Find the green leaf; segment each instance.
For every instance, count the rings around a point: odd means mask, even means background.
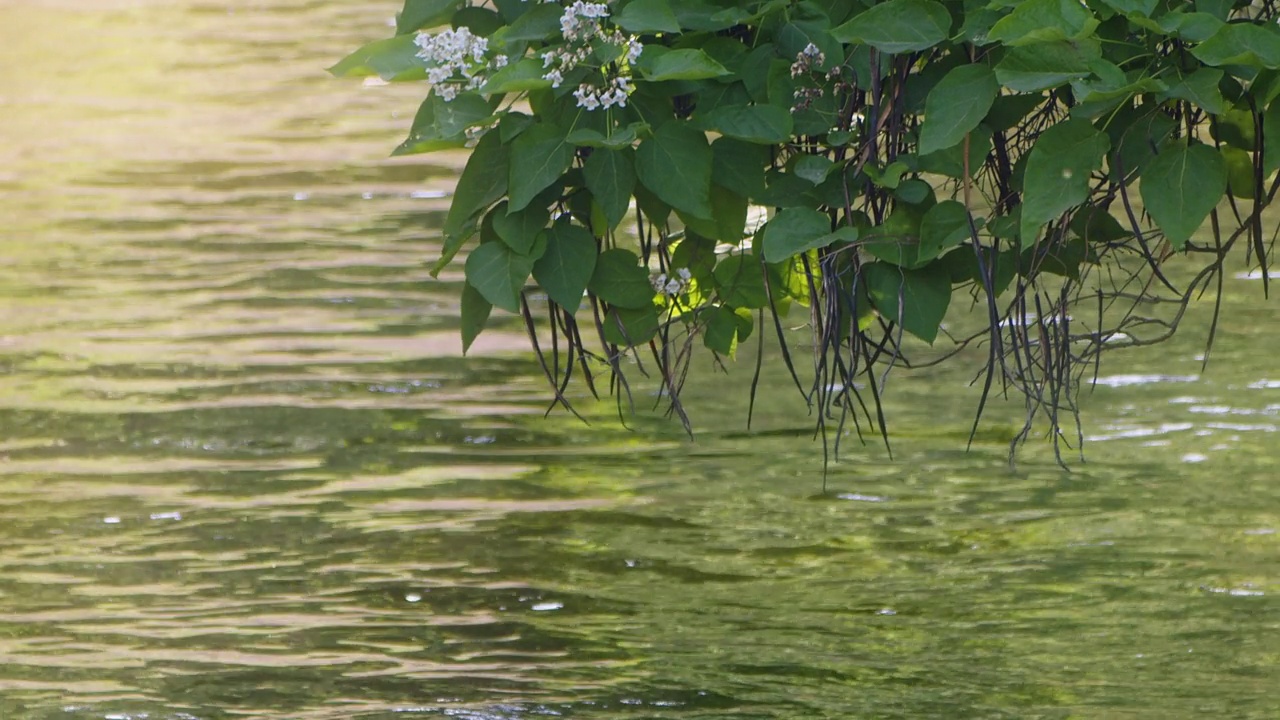
[[[1224,76],[1224,70],[1202,67],[1189,74],[1181,77],[1178,82],[1170,84],[1166,91],[1157,96],[1162,101],[1171,97],[1189,101],[1209,113],[1215,115],[1227,112],[1227,105],[1220,88],[1219,84]]]
[[[947,39],[950,33],[951,15],[944,6],[931,0],[890,0],[874,5],[837,28],[832,33],[836,40],[842,43],[864,43],[886,53],[901,53],[925,50]]]
[[[1120,181],[1122,173],[1126,184],[1142,172],[1148,162],[1155,157],[1155,151],[1176,127],[1176,122],[1164,112],[1157,108],[1143,108],[1144,112],[1135,120],[1126,126],[1116,126],[1123,131],[1117,136],[1113,134],[1113,150],[1108,161],[1112,174],[1112,181]]]
[[[758,258],[754,255],[734,254],[722,257],[716,266],[713,273],[719,297],[725,304],[739,308],[762,308],[769,304],[769,296],[764,282],[763,269]]]
[[[725,137],[720,137],[712,144],[713,158],[712,178],[715,183],[746,197],[753,199],[765,191],[765,168],[769,163],[769,149],[765,146]]]
[[[1280,101],[1272,100],[1263,114],[1264,147],[1263,152],[1263,173],[1268,176],[1273,172],[1280,168]]]
[[[699,122],[700,127],[717,132],[724,136],[748,142],[760,144],[773,144],[786,142],[791,139],[793,124],[791,112],[775,105],[736,105],[719,107],[702,117]]]
[[[1058,86],[1070,80],[1088,75],[1091,71],[1091,61],[1101,56],[1100,44],[1093,40],[1047,42],[1011,48],[995,68],[996,77],[1003,86],[1015,92],[1024,93],[1034,92]]]
[[[547,231],[547,249],[535,263],[532,270],[534,278],[552,300],[571,313],[575,313],[580,308],[583,295],[594,273],[597,262],[597,245],[590,232],[583,227],[564,222],[557,222]]]
[[[1102,166],[1103,158],[1110,146],[1109,138],[1084,119],[1073,118],[1053,125],[1038,137],[1029,155],[1023,182],[1023,202],[1021,212],[1020,233],[1024,243],[1029,243],[1036,237],[1040,227],[1088,199],[1090,173]]]
[[[1120,13],[1126,15],[1133,13],[1146,17],[1150,17],[1158,4],[1158,0],[1101,0],[1106,4]]]
[[[918,256],[921,261],[931,260],[941,255],[946,250],[971,238],[968,212],[962,203],[952,200],[946,200],[935,205],[925,212],[920,224],[920,237]]]
[[[493,229],[504,244],[518,254],[531,255],[538,235],[546,226],[549,219],[549,213],[545,207],[526,207],[523,211],[509,212],[508,203],[502,202],[494,209]]]
[[[918,153],[922,155],[952,147],[960,143],[966,135],[974,130],[987,114],[999,93],[999,84],[994,73],[984,65],[973,64],[958,67],[947,73],[930,92],[925,102],[925,117],[920,131]]]
[[[1233,197],[1251,199],[1256,195],[1253,159],[1251,153],[1227,145],[1223,145],[1218,148],[1226,162],[1228,181],[1228,188]]]
[[[540,192],[554,183],[569,167],[573,159],[574,147],[566,141],[564,132],[556,126],[539,122],[517,137],[511,144],[511,161],[509,173],[509,201],[513,211],[522,210]]]
[[[417,57],[418,47],[414,42],[414,35],[406,34],[371,42],[358,49],[327,70],[336,77],[360,77],[377,76],[386,81],[418,80],[426,78],[426,67],[422,60]]]
[[[898,205],[881,224],[863,231],[860,244],[861,249],[867,254],[894,265],[906,268],[916,268],[924,265],[929,261],[920,257],[920,237],[921,215],[918,210],[905,205]]]
[[[962,142],[949,148],[920,156],[918,160],[920,172],[941,175],[958,179],[963,178],[965,173],[965,149]],[[990,155],[993,147],[993,131],[986,123],[982,123],[969,134],[968,161],[968,170],[971,177],[979,172]]]
[[[461,299],[461,307],[460,311],[463,352],[465,354],[486,325],[493,306],[484,296],[469,283],[464,283]]]
[[[474,35],[478,37],[489,37],[505,24],[501,15],[497,12],[491,9],[483,7],[468,5],[461,8],[451,18],[450,23],[455,29],[465,27]]]
[[[1088,35],[1097,27],[1098,21],[1089,10],[1077,0],[1027,0],[1016,4],[1014,11],[997,22],[988,33],[988,40],[1012,47],[1037,42],[1078,39]]]
[[[618,307],[640,309],[653,304],[655,294],[647,269],[639,265],[639,259],[636,254],[626,249],[615,248],[599,253],[588,288],[592,293],[602,300]]]
[[[793,157],[790,163],[791,170],[796,176],[816,185],[823,183],[835,167],[834,161],[823,155],[817,155],[806,153],[801,153]]]
[[[444,244],[441,257],[433,267],[432,274],[437,275],[453,258],[465,242],[474,232],[474,220],[479,213],[507,193],[509,155],[507,147],[502,144],[497,133],[489,133],[482,137],[473,151],[455,187],[452,201],[443,226]]]
[[[532,270],[534,260],[530,257],[516,253],[501,242],[489,242],[480,245],[467,257],[465,267],[467,281],[491,304],[514,313],[520,312],[520,293]]]
[[[661,46],[649,45],[641,55],[638,62],[639,68],[645,79],[652,82],[679,80],[696,80],[723,77],[731,72],[700,49],[684,49],[659,52]]]
[[[638,34],[667,32],[672,33],[679,32],[681,28],[676,16],[667,0],[631,0],[615,18],[616,24],[629,32]]]
[[[724,355],[732,355],[736,349],[738,341],[745,338],[739,338],[741,317],[735,312],[733,308],[725,305],[718,305],[710,308],[701,314],[699,318],[705,318],[703,333],[703,340],[706,347],[714,352]]]
[[[726,243],[737,245],[741,243],[745,234],[745,228],[749,205],[747,198],[733,191],[713,184],[711,194],[716,230],[715,237]]]
[[[616,149],[629,148],[633,145],[641,132],[649,131],[649,126],[641,122],[636,122],[623,127],[613,129],[612,134],[606,135],[600,131],[588,128],[578,128],[569,133],[566,139],[575,145],[584,147]]]
[[[493,117],[489,102],[475,92],[460,93],[453,101],[446,101],[433,92],[422,103],[411,127],[408,138],[391,153],[397,156],[429,152],[441,149],[462,147],[466,141],[465,129],[483,124]]]
[[[1224,26],[1223,21],[1211,14],[1202,12],[1171,12],[1158,19],[1158,24],[1165,33],[1175,35],[1178,39],[1188,42],[1204,42]]]
[[[634,152],[630,147],[617,150],[599,149],[593,151],[583,167],[583,175],[586,186],[596,200],[601,205],[610,228],[616,227],[626,214],[636,181]]]
[[[556,3],[539,3],[532,6],[509,26],[502,36],[503,42],[508,44],[523,41],[545,41],[558,36],[561,32],[560,21],[564,9]]]
[[[805,207],[795,207],[782,210],[765,224],[763,231],[763,254],[766,262],[773,263],[780,262],[790,257],[818,247],[822,247],[829,243],[828,237],[832,231],[830,218],[817,210]]]
[[[681,0],[673,6],[682,29],[712,32],[716,32],[740,24],[752,16],[748,11],[737,7],[725,7],[697,0]]]
[[[479,91],[488,96],[506,93],[519,92],[548,88],[552,85],[551,81],[543,78],[545,70],[541,62],[531,58],[523,58],[500,69],[491,75]]]
[[[1215,140],[1244,150],[1251,151],[1255,148],[1256,134],[1254,112],[1244,107],[1233,107],[1218,116],[1211,118],[1210,133]]]
[[[1256,24],[1248,23],[1230,23],[1224,25],[1211,36],[1192,50],[1192,54],[1209,66],[1238,65],[1258,69],[1266,68],[1273,69],[1280,68],[1280,34]]]
[[[1233,0],[1194,0],[1194,6],[1198,12],[1209,14],[1221,20],[1226,21],[1235,5],[1240,4]]]
[[[1080,238],[1090,243],[1111,243],[1131,237],[1133,233],[1121,226],[1118,220],[1105,209],[1094,206],[1086,206],[1076,213],[1072,220],[1070,227]]]
[[[1182,250],[1189,239],[1222,198],[1227,186],[1227,170],[1225,161],[1220,153],[1207,145],[1196,143],[1186,146],[1174,143],[1167,146],[1148,164],[1141,177],[1140,192],[1145,208],[1176,250]]]
[[[885,319],[898,323],[907,331],[931,345],[936,338],[951,298],[951,283],[949,273],[937,264],[915,270],[903,269],[887,263],[877,262],[863,266],[863,276],[873,305]]]
[[[712,153],[704,134],[681,122],[668,122],[657,129],[652,137],[642,142],[637,149],[636,166],[639,182],[666,204],[700,218],[711,219],[710,192],[712,164]]]
[[[647,343],[657,335],[660,323],[657,307],[651,303],[641,308],[626,308],[616,307],[610,308],[602,323],[603,335],[606,342],[616,345],[630,347]]]
[[[1034,277],[1040,273],[1048,273],[1080,280],[1080,266],[1090,260],[1089,248],[1083,239],[1076,237],[1070,237],[1061,241],[1050,243],[1039,243],[1026,249],[1021,255],[1019,265],[1020,272],[1027,277]]]
[[[396,33],[401,34],[412,33],[420,29],[438,26],[447,22],[461,4],[460,0],[406,0],[402,10],[397,16]]]

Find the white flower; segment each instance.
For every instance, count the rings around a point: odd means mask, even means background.
[[[687,292],[692,275],[687,268],[681,268],[675,271],[675,276],[669,276],[665,273],[661,273],[651,279],[651,283],[656,293],[671,297]]]
[[[416,55],[428,63],[427,80],[433,85],[438,96],[447,101],[454,99],[458,93],[458,88],[447,81],[458,74],[468,79],[467,87],[472,90],[483,84],[484,78],[478,74],[484,67],[488,44],[487,39],[475,36],[466,26],[433,34],[420,33],[413,39],[419,50]]]
[[[439,84],[434,86],[433,90],[441,99],[447,102],[451,101],[456,98],[459,92],[458,86],[453,84]]]
[[[582,84],[572,93],[577,100],[577,107],[585,108],[588,110],[594,110],[601,106],[601,99],[594,87],[588,84]]]

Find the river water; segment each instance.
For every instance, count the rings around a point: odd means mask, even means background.
[[[826,479],[806,412],[781,374],[767,376],[753,430],[745,430],[746,361],[727,378],[699,370],[688,394],[698,439],[642,407],[622,427],[607,404],[587,407],[590,427],[560,412],[543,417],[547,395],[516,323],[503,319],[464,362],[456,336],[456,276],[433,282],[425,270],[460,157],[384,160],[406,129],[422,89],[333,81],[321,70],[360,42],[386,34],[396,2],[286,0],[0,0],[0,444],[0,719],[325,719],[414,717],[470,718],[1273,718],[1280,714],[1280,385],[1274,315],[1253,278],[1228,283],[1224,324],[1207,374],[1199,360],[1209,306],[1194,308],[1184,338],[1154,350],[1112,357],[1085,401],[1086,461],[1065,472],[1035,439],[1009,467],[1005,448],[1019,409],[998,404],[971,452],[963,448],[977,393],[960,365],[894,378],[888,400],[895,454],[850,440]]]

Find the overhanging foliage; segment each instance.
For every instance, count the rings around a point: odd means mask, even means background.
[[[602,371],[619,399],[629,395],[623,357],[655,367],[671,411],[688,426],[679,391],[698,346],[727,357],[754,331],[772,337],[823,429],[831,421],[885,429],[878,394],[888,369],[924,364],[906,351],[904,332],[932,345],[945,337],[953,352],[985,343],[987,358],[979,416],[991,391],[1015,389],[1027,400],[1026,438],[1039,414],[1048,417],[1055,448],[1067,441],[1060,413],[1075,417],[1077,389],[1104,348],[1156,342],[1172,334],[1189,299],[1221,279],[1224,257],[1242,243],[1265,271],[1271,240],[1262,219],[1280,184],[1280,31],[1273,2],[1130,0],[820,0],[563,2],[406,0],[393,39],[374,41],[331,68],[335,74],[432,84],[399,155],[472,146],[444,226],[444,251],[436,272],[467,250],[461,314],[465,347],[482,331],[494,307],[522,315],[558,402],[572,410],[565,390],[579,377],[594,394]],[[808,308],[815,358],[807,379],[792,364],[781,317],[795,304]],[[986,328],[955,338],[942,322],[952,301],[966,295],[985,308]],[[1186,286],[1169,281],[1160,267],[1173,253],[1202,257],[1202,268]],[[1173,313],[1147,317],[1139,309],[1172,300]],[[549,317],[540,337],[535,312]]]

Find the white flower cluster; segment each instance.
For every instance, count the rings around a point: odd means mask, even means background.
[[[606,87],[599,87],[588,83],[581,84],[573,94],[577,101],[577,106],[590,110],[601,108],[607,109],[615,105],[619,107],[625,107],[628,93],[632,89],[628,78],[619,76],[609,81]]]
[[[643,46],[636,36],[628,36],[616,29],[607,30],[602,22],[610,16],[608,4],[576,1],[565,8],[560,21],[561,32],[566,42],[563,46],[548,50],[541,55],[544,69],[543,79],[550,81],[553,88],[558,88],[564,81],[564,75],[588,59],[600,43],[626,49],[627,64],[634,63],[643,51]],[[615,106],[624,107],[630,86],[628,78],[620,76],[611,79],[606,87],[598,87],[588,84],[581,85],[574,93],[578,106],[590,110]]]
[[[435,34],[421,33],[416,36],[415,43],[419,48],[417,56],[428,63],[427,79],[434,87],[436,94],[446,101],[453,100],[460,91],[460,84],[470,91],[479,87],[487,80],[484,70],[505,67],[508,57],[500,54],[487,61],[488,39],[476,36],[465,26],[455,29],[448,29]],[[450,82],[459,74],[465,79],[463,83]]]
[[[687,291],[692,276],[690,270],[686,268],[676,270],[674,276],[669,277],[666,273],[659,274],[650,280],[655,292],[671,297],[674,297]]]

